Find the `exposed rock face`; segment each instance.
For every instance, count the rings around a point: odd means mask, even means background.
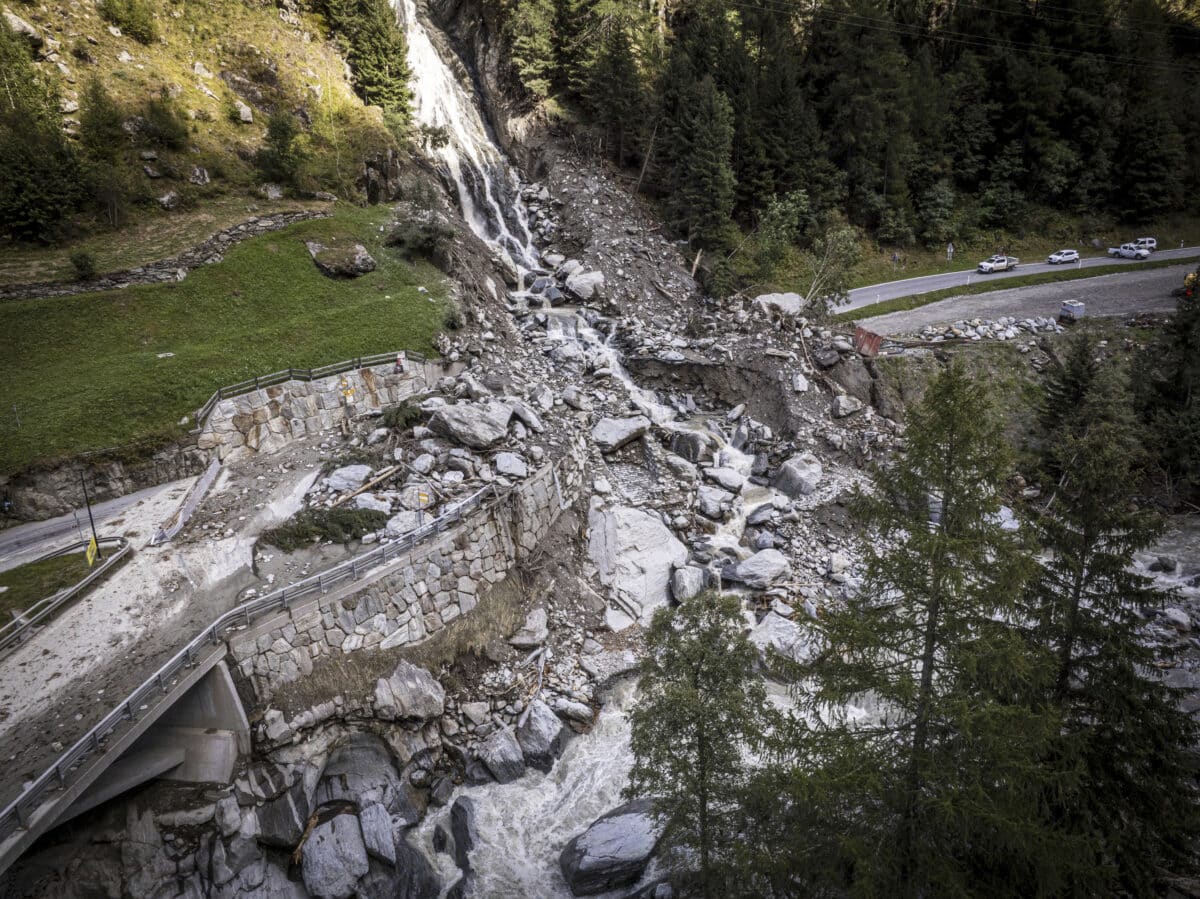
[[[509,422],[513,414],[510,406],[501,402],[491,401],[479,403],[460,403],[440,407],[433,415],[429,426],[434,432],[450,437],[471,448],[481,450],[490,448],[506,437]]]
[[[545,703],[539,699],[532,703],[526,721],[518,727],[516,735],[527,765],[543,772],[548,772],[563,749],[564,726],[558,717]]]
[[[654,851],[661,833],[652,816],[652,800],[639,799],[614,809],[597,820],[585,831],[568,842],[560,856],[560,866],[572,893],[577,896],[593,895],[631,885],[640,878]]]
[[[733,577],[740,582],[754,589],[765,589],[775,582],[788,576],[791,571],[791,564],[787,557],[776,549],[763,549],[738,564],[734,570]]]
[[[548,617],[545,609],[539,607],[528,614],[522,628],[509,639],[510,644],[519,649],[532,649],[544,643],[549,634],[547,625]]]
[[[335,749],[329,758],[317,786],[315,800],[318,805],[339,800],[347,800],[360,809],[374,803],[381,804],[390,814],[398,816],[407,824],[415,824],[419,818],[419,811],[416,807],[407,784],[400,779],[390,749],[382,739],[370,733],[359,732],[352,735],[347,743]]]
[[[823,474],[822,463],[812,453],[803,453],[791,457],[783,463],[772,482],[772,486],[793,498],[813,493],[817,489]]]
[[[4,9],[0,14],[10,30],[25,39],[34,50],[41,48],[44,42],[42,35],[36,28],[7,9]]]
[[[589,517],[589,557],[598,570],[600,582],[618,591],[637,608],[643,620],[669,600],[669,587],[672,569],[686,563],[688,550],[657,517],[645,511],[628,507],[617,507],[609,510],[594,509]]]
[[[354,894],[358,879],[369,873],[369,862],[358,818],[352,814],[338,814],[313,830],[303,846],[302,873],[305,886],[311,896],[323,899],[347,899]]]
[[[378,716],[388,720],[405,719],[427,719],[439,717],[443,714],[445,693],[443,686],[424,669],[402,660],[391,676],[377,681],[375,689],[375,709]]]
[[[303,781],[298,779],[294,785],[280,796],[266,803],[258,809],[259,841],[266,845],[289,850],[294,849],[303,834],[306,822],[311,810],[305,791]]]
[[[643,416],[635,416],[627,418],[603,418],[592,428],[592,437],[603,453],[614,452],[632,441],[640,438],[648,432],[650,425],[649,419]]]

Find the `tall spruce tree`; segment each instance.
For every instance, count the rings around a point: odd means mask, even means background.
[[[631,747],[635,758],[626,795],[654,797],[656,813],[664,823],[664,841],[695,854],[696,870],[682,875],[683,881],[694,881],[696,893],[708,897],[720,895],[728,885],[736,848],[740,793],[749,775],[746,754],[761,747],[775,721],[761,680],[754,670],[756,652],[744,633],[740,600],[735,596],[707,592],[675,609],[658,609],[646,634],[647,650],[639,683],[644,694],[631,716]]]
[[[726,96],[719,90],[711,77],[705,77],[687,91],[672,137],[674,141],[671,206],[675,220],[694,245],[709,249],[721,247],[728,243],[732,222],[736,183],[731,161],[734,130],[732,109]]]
[[[857,597],[823,616],[817,629],[820,649],[806,667],[813,689],[798,696],[811,725],[798,734],[790,805],[806,803],[823,812],[818,818],[797,811],[790,822],[807,829],[789,834],[795,845],[821,845],[819,857],[797,855],[793,896],[841,891],[864,896],[1050,895],[1069,881],[1074,863],[1071,845],[1050,831],[1041,801],[1061,774],[1040,764],[1057,733],[1057,719],[1027,702],[1031,690],[1044,683],[1051,671],[1047,655],[1029,648],[1014,625],[1021,589],[1031,572],[1031,559],[1000,522],[1000,493],[1009,471],[1002,428],[985,386],[954,363],[934,378],[923,399],[906,417],[907,453],[873,475],[873,490],[856,501],[867,573]],[[855,721],[848,711],[867,696],[880,705],[876,717]]]
[[[1095,343],[1085,336],[1071,342],[1064,360],[1048,375],[1041,412],[1044,466],[1050,477],[1049,498],[1036,521],[1036,533],[1048,555],[1030,589],[1029,611],[1033,637],[1054,657],[1054,675],[1045,700],[1062,711],[1062,732],[1045,764],[1081,772],[1076,788],[1048,797],[1058,828],[1091,855],[1070,886],[1072,895],[1154,895],[1154,881],[1163,870],[1180,872],[1195,863],[1195,841],[1200,825],[1196,787],[1188,756],[1198,733],[1191,717],[1179,709],[1175,692],[1164,685],[1156,670],[1152,651],[1139,638],[1143,610],[1163,603],[1150,579],[1132,570],[1133,554],[1148,547],[1159,532],[1159,520],[1130,504],[1143,455],[1127,388],[1119,371],[1097,363]]]

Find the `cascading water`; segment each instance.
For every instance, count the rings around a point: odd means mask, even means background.
[[[393,0],[393,5],[404,24],[413,79],[415,121],[430,133],[432,152],[456,187],[463,216],[476,235],[502,252],[521,268],[531,268],[536,263],[537,253],[519,194],[518,182],[508,161],[492,139],[489,129],[469,87],[463,85],[440,55],[418,14],[416,0]]]

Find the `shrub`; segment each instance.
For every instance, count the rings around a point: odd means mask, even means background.
[[[151,5],[145,0],[101,0],[99,11],[104,18],[121,29],[126,34],[143,44],[153,43],[158,37],[157,26]]]
[[[381,417],[381,424],[391,429],[404,430],[414,425],[421,420],[423,414],[420,408],[410,402],[406,401],[398,406],[384,411]]]
[[[388,517],[385,513],[373,510],[346,508],[337,508],[326,510],[306,510],[299,513],[290,521],[264,532],[260,539],[288,553],[303,548],[321,540],[328,540],[346,545],[368,533],[378,530],[386,524]]]
[[[91,78],[84,88],[80,116],[80,144],[88,158],[93,161],[115,161],[119,156],[127,138],[122,126],[123,118],[120,108],[98,78]]]
[[[267,180],[284,184],[294,184],[304,155],[296,145],[295,140],[299,132],[295,117],[289,112],[279,110],[270,115],[265,145],[256,153],[255,163],[263,175]]]
[[[152,98],[147,102],[143,113],[146,123],[142,131],[146,140],[153,145],[171,149],[181,149],[186,145],[188,130],[186,118],[176,102],[168,96]]]
[[[69,259],[77,279],[84,281],[88,281],[92,280],[96,277],[97,271],[95,259],[93,255],[89,252],[80,250],[71,253]]]

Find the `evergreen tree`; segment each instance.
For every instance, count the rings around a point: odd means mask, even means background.
[[[675,609],[664,608],[657,611],[646,634],[647,649],[640,680],[643,696],[631,715],[631,747],[635,759],[626,795],[654,797],[656,813],[664,824],[665,843],[690,850],[698,863],[696,891],[706,897],[719,895],[728,876],[737,844],[738,802],[748,771],[747,753],[760,747],[775,722],[761,679],[754,672],[756,652],[745,636],[739,598],[707,592]]]
[[[62,133],[57,108],[57,93],[35,72],[25,39],[14,33],[5,22],[0,22],[0,232],[22,240],[50,241],[60,232],[63,222],[78,206],[82,198],[79,164],[75,152]]]
[[[589,104],[595,113],[598,124],[604,128],[617,163],[622,165],[641,124],[644,105],[640,76],[634,58],[633,46],[628,29],[623,21],[618,20],[611,23],[604,33],[600,49],[588,73],[586,93]]]
[[[123,116],[119,107],[98,78],[93,78],[85,86],[81,106],[79,139],[87,175],[87,181],[93,197],[111,227],[115,228],[122,224],[125,217],[131,188],[129,174],[124,162],[122,150],[129,140],[123,128]]]
[[[685,98],[671,138],[674,142],[671,205],[676,221],[696,246],[711,248],[721,247],[727,243],[734,203],[736,183],[730,160],[733,140],[733,114],[728,100],[710,77],[705,77],[689,91]]]
[[[1177,697],[1154,672],[1152,651],[1139,640],[1140,611],[1163,602],[1150,580],[1132,570],[1133,554],[1148,547],[1160,530],[1156,518],[1131,506],[1132,485],[1137,483],[1142,455],[1128,391],[1117,372],[1096,363],[1094,342],[1083,336],[1071,342],[1066,359],[1048,376],[1041,414],[1045,467],[1054,479],[1050,497],[1036,522],[1037,535],[1049,554],[1030,592],[1029,619],[1036,624],[1032,637],[1053,655],[1055,672],[1046,699],[1062,711],[1062,732],[1046,764],[1082,772],[1076,788],[1049,797],[1061,831],[1080,837],[1072,842],[1089,847],[1092,855],[1072,885],[1074,895],[1125,894],[1148,897],[1160,872],[1195,864],[1194,842],[1200,822],[1189,754],[1197,734],[1193,719],[1178,708]]]
[[[545,98],[551,94],[555,79],[557,66],[556,34],[554,27],[558,10],[555,0],[523,0],[514,4],[511,14],[506,23],[506,27],[511,46],[511,60],[525,88],[538,97]]]
[[[265,143],[256,155],[255,161],[264,177],[271,181],[289,184],[294,182],[303,157],[299,149],[294,143],[299,131],[295,117],[285,110],[277,110],[270,116]]]
[[[1068,883],[1075,862],[1070,843],[1051,833],[1040,802],[1060,776],[1040,764],[1056,734],[1057,719],[1027,702],[1031,690],[1044,683],[1050,669],[1046,655],[1029,649],[1012,623],[1032,564],[1012,534],[999,525],[1000,491],[1009,471],[1001,426],[985,387],[956,363],[936,376],[906,422],[907,452],[892,467],[873,474],[873,491],[856,501],[868,571],[859,595],[842,609],[831,609],[819,624],[820,649],[806,669],[814,688],[798,697],[813,726],[798,736],[798,787],[790,802],[812,802],[832,823],[796,814],[800,826],[833,829],[838,838],[807,830],[790,835],[797,844],[815,843],[835,852],[835,859],[798,857],[799,895],[828,893],[831,870],[852,894],[865,896],[1050,895]],[[846,709],[867,695],[880,704],[877,719],[853,722]]]
[[[360,0],[360,7],[352,40],[353,46],[352,61],[357,85],[364,102],[381,107],[396,130],[405,131],[411,123],[411,73],[408,66],[406,40],[396,21],[395,12],[386,0]]]

